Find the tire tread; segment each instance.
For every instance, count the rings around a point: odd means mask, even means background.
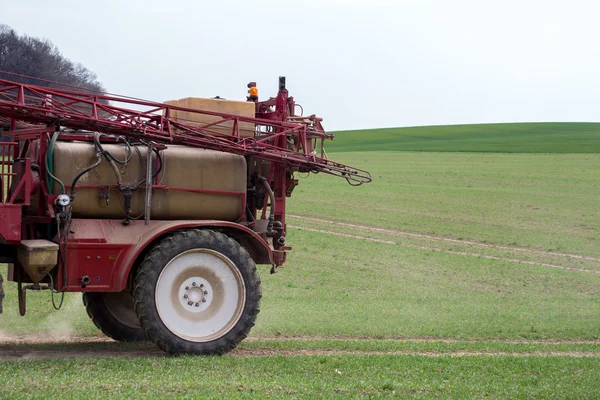
[[[134,288],[135,310],[147,337],[165,352],[172,354],[188,354],[221,355],[233,350],[242,340],[246,338],[255,324],[262,296],[261,284],[255,263],[250,257],[248,253],[239,243],[222,233],[210,230],[193,229],[174,233],[161,241],[148,253],[142,262],[135,278]],[[162,270],[175,255],[194,248],[207,248],[218,251],[230,258],[237,267],[241,274],[246,286],[246,301],[240,319],[232,329],[221,337],[209,342],[193,342],[183,339],[169,331],[167,327],[161,321],[154,304],[155,286]]]

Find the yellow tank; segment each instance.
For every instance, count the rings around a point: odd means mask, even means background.
[[[155,189],[152,195],[151,218],[164,220],[183,219],[213,219],[235,221],[240,220],[244,206],[242,194],[246,191],[247,171],[246,161],[243,156],[191,147],[173,145],[160,152],[164,167],[157,177],[160,185],[167,186],[169,190]],[[121,218],[125,217],[123,194],[116,189],[108,190],[107,186],[117,184],[115,174],[109,163],[103,157],[101,165],[79,178],[75,190],[75,197],[72,205],[73,218]],[[97,161],[95,145],[85,142],[67,142],[57,141],[54,152],[54,173],[65,185],[70,186],[76,174]],[[142,146],[132,148],[132,157],[127,166],[122,168],[122,184],[130,184],[144,180],[146,173],[147,148]],[[144,217],[145,184],[132,194],[132,217]],[[103,144],[103,148],[121,160],[125,160],[127,155],[126,147],[122,144]],[[175,189],[201,190],[238,192],[239,194],[202,193],[177,190]],[[54,193],[60,193],[60,187],[55,180],[53,189]],[[156,156],[153,154],[153,165],[158,166]],[[103,188],[84,188],[97,185],[104,186]]]
[[[217,99],[195,98],[191,97],[183,99],[168,101],[164,104],[180,107],[229,114],[246,117],[255,118],[255,102],[234,101],[222,99]],[[182,123],[193,126],[197,126],[209,124],[218,121],[221,117],[178,110],[171,110],[171,117]],[[233,121],[229,121],[207,128],[218,134],[227,135],[231,135],[233,130]],[[240,137],[253,137],[255,132],[255,124],[246,122],[240,122],[239,127]]]

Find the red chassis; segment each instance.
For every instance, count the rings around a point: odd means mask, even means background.
[[[40,87],[0,79],[0,128],[8,128],[9,143],[0,143],[0,263],[9,263],[9,280],[17,282],[20,314],[26,315],[26,290],[52,289],[52,305],[59,309],[65,292],[81,292],[88,316],[103,333],[118,341],[151,341],[170,354],[224,354],[248,336],[260,309],[261,283],[256,264],[271,264],[272,272],[286,260],[286,199],[297,184],[294,172],[321,172],[346,179],[352,186],[372,181],[368,172],[326,159],[324,141],[333,137],[323,131],[320,117],[295,115],[296,105],[280,77],[278,96],[261,102],[253,90],[254,117],[249,117],[181,107],[113,95]],[[161,204],[174,200],[168,207],[198,206],[201,212],[180,214],[161,212]],[[188,169],[211,177],[214,182],[203,186],[186,179]],[[95,162],[70,152],[75,148],[94,150]],[[192,152],[182,146],[195,147],[238,155],[244,158],[209,152]],[[117,167],[128,165],[134,147],[140,161],[133,169]],[[130,152],[123,161],[110,152],[116,149]],[[79,182],[79,178],[93,170],[95,175]],[[177,215],[206,219],[169,219]],[[95,208],[105,201],[111,211]],[[62,293],[60,303],[54,302],[56,292]],[[165,161],[173,156],[179,167]],[[111,203],[111,194],[115,193],[120,201]],[[0,314],[3,293],[0,276]],[[72,183],[62,181],[73,172]],[[190,120],[170,117],[184,114]],[[134,201],[139,208],[133,217]],[[210,203],[189,199],[210,199]],[[92,212],[82,211],[89,204]],[[235,178],[234,186],[226,183]]]
[[[182,144],[245,155],[249,159],[269,162],[267,181],[272,189],[272,197],[264,196],[264,204],[259,205],[248,201],[246,192],[235,193],[244,198],[241,221],[234,222],[206,220],[190,221],[130,221],[124,228],[122,220],[88,219],[72,219],[66,237],[58,235],[61,256],[52,272],[54,289],[61,291],[84,291],[117,292],[125,289],[132,271],[152,245],[174,231],[197,227],[214,229],[236,239],[249,253],[256,263],[280,266],[285,262],[285,252],[292,248],[285,245],[285,204],[297,182],[293,177],[293,171],[322,172],[343,177],[355,185],[371,181],[367,172],[328,160],[324,156],[323,141],[333,136],[323,132],[320,118],[295,116],[295,104],[285,88],[285,78],[280,78],[279,92],[276,98],[256,103],[256,119],[188,109],[123,97],[83,93],[76,91],[52,89],[0,80],[0,116],[11,121],[11,129],[6,133],[13,138],[13,142],[0,144],[0,181],[0,244],[0,261],[12,261],[8,279],[29,282],[28,275],[18,266],[11,246],[18,245],[22,240],[42,238],[56,240],[61,221],[65,217],[57,206],[57,195],[50,193],[46,177],[46,159],[50,136],[61,127],[72,129],[74,133],[61,133],[59,140],[92,140],[88,133],[77,133],[82,129],[149,141],[158,146],[162,144]],[[172,109],[218,116],[220,120],[203,126],[189,126],[169,117]],[[272,210],[272,221],[278,229],[260,233],[253,230],[258,210],[262,208],[262,219],[266,219],[267,207]],[[239,131],[240,122],[256,124],[256,135],[251,138],[240,138]],[[215,127],[232,126],[231,136],[215,135]],[[152,183],[152,190],[192,190],[185,188],[171,188],[159,185],[157,176]],[[18,124],[29,124],[26,128],[16,129]],[[118,190],[116,185],[105,189]],[[133,111],[132,106],[145,111]]]

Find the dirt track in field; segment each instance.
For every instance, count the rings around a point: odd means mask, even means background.
[[[505,261],[518,263],[545,267],[577,272],[581,272],[595,274],[600,274],[600,271],[569,267],[539,262],[487,255],[462,251],[457,251],[433,247],[407,244],[400,244],[404,247],[407,247],[430,251],[443,252],[451,254],[470,256],[474,257],[501,261]],[[337,236],[347,237],[374,242],[389,244],[399,244],[395,242],[349,234],[310,228],[287,224],[290,227],[312,232],[320,233]]]
[[[361,231],[366,234],[373,233],[383,233],[390,234],[392,238],[405,236],[420,241],[428,241],[425,244],[375,238],[359,234],[320,229],[300,225],[288,224],[289,227],[301,230],[335,236],[345,237],[378,243],[395,245],[429,251],[433,251],[492,260],[503,261],[583,273],[600,274],[600,259],[591,257],[574,254],[544,251],[513,246],[498,245],[467,240],[461,240],[439,236],[421,234],[396,230],[339,222],[324,219],[292,215],[289,217],[307,221],[312,221],[344,228],[351,228],[352,232]],[[449,244],[457,246],[467,247],[460,250],[449,248],[443,248]],[[484,251],[494,251],[500,254],[485,254]],[[524,256],[536,258],[532,260]]]
[[[288,217],[304,220],[330,224],[352,228],[354,228],[398,235],[402,235],[436,240],[460,244],[468,244],[476,246],[509,250],[535,254],[539,254],[552,256],[556,256],[600,262],[600,258],[591,257],[568,253],[554,252],[523,248],[516,246],[509,246],[485,243],[469,240],[462,240],[436,235],[430,235],[406,231],[394,229],[382,228],[372,226],[348,223],[312,217],[288,214]],[[395,242],[381,241],[382,242],[395,244]]]
[[[110,358],[169,357],[149,343],[131,344],[125,344],[117,342],[105,337],[74,337],[68,340],[60,341],[54,341],[44,336],[17,336],[10,338],[5,336],[0,338],[0,361],[18,361],[52,359],[94,358]],[[461,350],[435,352],[431,351],[398,350],[382,351],[347,350],[331,349],[287,349],[269,348],[266,342],[265,347],[255,348],[244,348],[243,345],[226,355],[232,357],[266,357],[325,356],[350,355],[365,356],[405,356],[450,357],[495,356],[526,357],[587,357],[600,358],[600,352],[567,351],[563,352],[549,351],[519,352],[470,351]],[[292,337],[260,336],[247,339],[248,343],[262,340],[275,342],[289,340],[335,340],[335,337],[296,336]],[[486,340],[486,342],[557,344],[562,343],[568,343],[599,344],[600,340],[581,341],[575,340],[556,341],[532,340]],[[446,343],[459,342],[459,340],[430,338],[390,338],[382,340],[412,342],[442,342]],[[366,341],[370,338],[354,338],[350,337],[337,340],[352,341]],[[477,339],[466,339],[461,341],[483,342]]]

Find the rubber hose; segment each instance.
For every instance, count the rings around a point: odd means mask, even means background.
[[[74,197],[74,193],[76,184],[79,179],[86,173],[90,171],[96,167],[100,164],[102,160],[102,156],[100,152],[97,152],[97,161],[80,172],[75,177],[71,186],[71,192],[70,196],[72,200]]]
[[[57,139],[59,135],[58,131],[53,134],[49,144],[47,152],[48,166],[46,174],[46,178],[48,185],[48,190],[51,195],[53,192],[53,185],[54,181],[50,176],[53,172],[53,159],[54,147]]]
[[[163,168],[163,164],[159,149],[153,148],[153,152],[157,155],[157,160],[159,164],[159,167],[156,172],[152,175],[152,179],[153,179],[161,172]],[[146,182],[146,179],[144,179],[138,183],[136,187],[136,189],[138,188]]]
[[[125,137],[120,136],[119,139],[122,139],[126,146],[127,150],[127,155],[125,161],[122,161],[117,158],[110,153],[107,152],[108,156],[117,163],[121,165],[123,165],[127,164],[131,161],[132,157],[132,152],[130,143],[129,143]]]
[[[53,191],[53,180],[57,181],[61,187],[61,194],[66,193],[66,189],[64,183],[59,179],[53,175],[53,159],[54,147],[57,139],[59,135],[59,132],[55,132],[50,142],[45,159],[46,175],[47,180],[48,184],[48,190],[51,195]]]
[[[275,197],[273,192],[266,178],[261,176],[259,179],[262,183],[269,196],[271,204],[269,215],[269,221],[273,222],[275,211]]]
[[[116,178],[117,178],[117,182],[118,186],[122,186],[122,180],[120,172],[116,164],[111,157],[105,157],[109,163],[109,164],[112,168]]]
[[[118,186],[122,186],[122,180],[120,172],[118,168],[108,152],[104,150],[100,142],[100,138],[102,135],[98,133],[94,133],[93,137],[94,143],[99,154],[103,155],[108,162],[112,169],[116,177]],[[95,168],[99,163],[99,162],[92,167]]]

